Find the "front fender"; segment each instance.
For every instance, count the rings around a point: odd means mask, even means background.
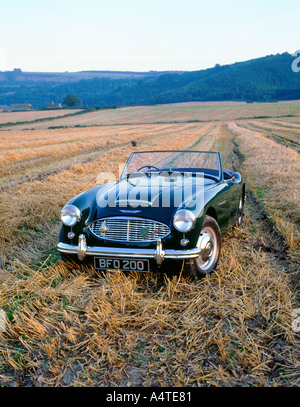
[[[94,187],[79,194],[70,200],[67,204],[70,205],[74,205],[80,210],[82,215],[80,221],[76,225],[71,228],[62,224],[62,226],[59,237],[59,241],[64,243],[70,241],[67,237],[68,232],[72,230],[75,234],[75,238],[73,239],[73,243],[77,243],[79,235],[89,223],[93,217],[97,206],[97,195],[100,191],[109,187],[108,183],[98,186]]]

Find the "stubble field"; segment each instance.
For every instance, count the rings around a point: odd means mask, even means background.
[[[1,128],[0,140],[0,385],[8,386],[300,386],[299,317],[300,201],[299,196],[300,102],[291,104],[180,106],[129,108],[89,113],[48,122]],[[96,185],[98,173],[110,171],[117,175],[131,152],[158,149],[220,150],[225,168],[241,171],[246,179],[246,215],[242,227],[231,231],[223,242],[221,259],[215,272],[200,280],[191,280],[186,274],[173,275],[171,270],[161,273],[140,274],[115,272],[100,274],[91,268],[80,269],[63,264],[56,249],[62,206],[74,195]]]

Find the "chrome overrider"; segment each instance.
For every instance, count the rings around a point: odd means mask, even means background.
[[[196,258],[202,254],[203,246],[198,243],[196,248],[185,250],[174,250],[168,249],[164,250],[161,239],[157,239],[156,249],[123,248],[101,247],[95,246],[91,247],[87,246],[85,234],[80,234],[78,242],[78,246],[60,242],[57,247],[60,252],[68,254],[76,254],[81,262],[88,256],[108,256],[126,258],[145,258],[154,259],[158,265],[161,265],[164,259],[187,259]],[[203,249],[207,251],[207,248]]]

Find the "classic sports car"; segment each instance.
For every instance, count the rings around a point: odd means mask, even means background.
[[[191,275],[200,276],[210,272],[216,267],[220,254],[222,236],[231,226],[240,225],[243,215],[245,192],[245,185],[240,173],[222,169],[221,155],[217,152],[171,150],[169,151],[137,152],[131,154],[119,179],[90,189],[73,198],[61,211],[62,226],[59,238],[58,249],[64,259],[71,259],[80,262],[92,261],[95,268],[99,270],[147,271],[175,261],[181,265],[183,260]]]

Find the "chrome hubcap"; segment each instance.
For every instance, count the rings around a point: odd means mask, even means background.
[[[201,254],[196,260],[197,267],[203,271],[209,270],[216,261],[218,254],[217,242],[217,238],[216,234],[212,228],[208,227],[202,230],[200,236],[198,240],[197,247],[201,250]]]
[[[211,256],[213,252],[213,242],[209,234],[207,233],[203,233],[199,240],[199,243],[198,243],[200,250],[201,248],[201,254],[200,256],[203,262],[207,261]]]

